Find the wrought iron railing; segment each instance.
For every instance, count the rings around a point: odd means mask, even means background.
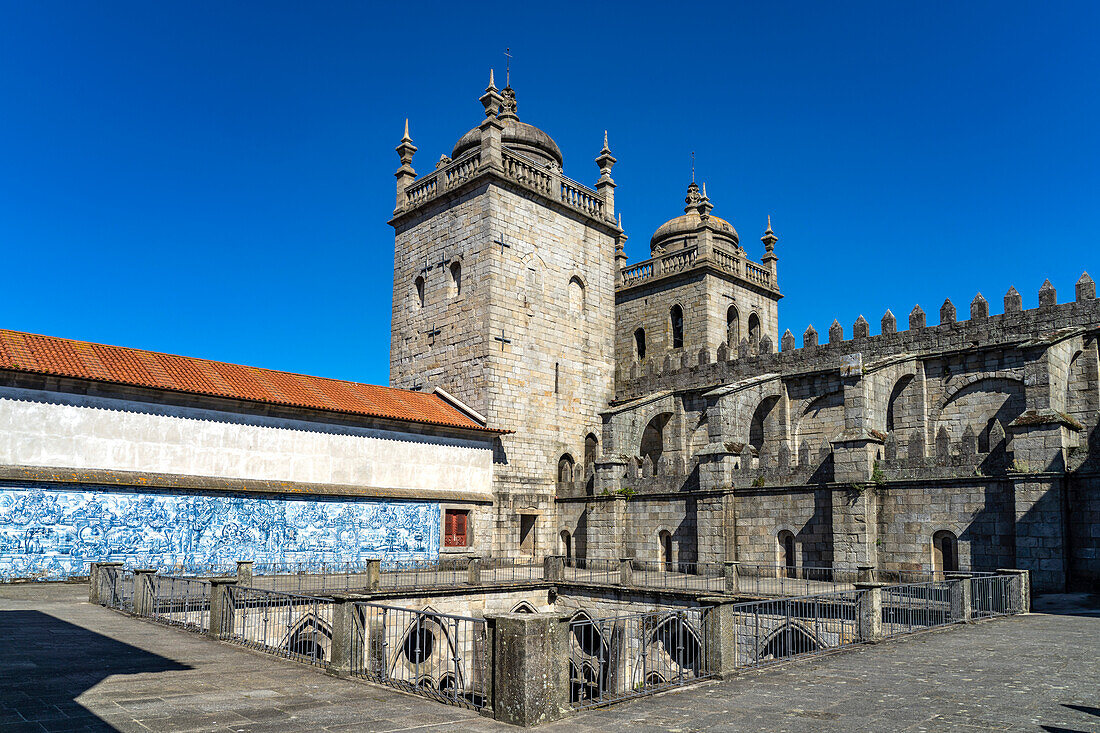
[[[210,627],[209,621],[211,590],[211,582],[202,579],[186,577],[162,576],[157,575],[150,578],[152,585],[152,595],[149,613],[152,618],[161,622],[201,632],[209,631]]]
[[[1012,576],[1002,575],[989,575],[970,578],[971,613],[973,619],[979,619],[1007,615],[1018,612],[1013,601],[1011,590]]]
[[[224,639],[269,653],[323,666],[330,657],[332,633],[332,600],[323,598],[240,586],[226,587],[227,601],[224,612],[230,616],[229,620],[223,621]]]
[[[104,575],[103,582],[101,586],[106,592],[100,601],[105,605],[112,608],[129,612],[133,612],[133,607],[135,583],[135,577],[132,569],[111,566],[102,568],[100,572]]]
[[[893,636],[928,629],[953,623],[962,619],[956,617],[951,606],[951,590],[948,581],[931,582],[888,586],[882,589],[882,616],[883,632],[885,636]]]
[[[693,683],[710,675],[706,657],[707,646],[702,608],[664,610],[596,619],[578,613],[570,623],[570,704],[577,708],[595,707],[661,691],[669,688]]]
[[[755,667],[801,656],[817,654],[859,641],[857,611],[857,591],[838,592],[818,594],[797,598],[788,598],[750,602],[734,606],[737,641],[737,667]]]
[[[480,710],[489,705],[490,683],[489,646],[486,621],[478,618],[364,602],[355,603],[359,624],[351,670],[354,675],[453,705]]]

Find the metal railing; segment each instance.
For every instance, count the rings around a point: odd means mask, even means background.
[[[854,591],[843,591],[799,597],[760,601],[734,605],[737,640],[737,667],[754,667],[778,662],[797,657],[818,654],[859,641],[857,611],[858,592]]]
[[[1016,612],[1010,591],[1012,576],[1002,575],[989,575],[970,578],[970,589],[971,613],[973,619],[979,619],[1012,614]]]
[[[603,584],[619,584],[621,577],[621,562],[617,560],[567,557],[564,561],[564,571],[563,580],[567,582]]]
[[[251,648],[313,664],[323,666],[330,657],[332,632],[332,601],[328,599],[241,586],[226,587],[227,599],[225,611],[231,618],[223,621],[222,628],[228,630],[222,638]]]
[[[150,612],[150,617],[164,623],[202,632],[209,631],[209,621],[211,586],[209,581],[196,578],[157,575],[150,578],[153,585]]]
[[[104,567],[100,572],[105,575],[103,587],[107,590],[107,595],[101,599],[104,606],[133,613],[134,589],[134,573],[132,569],[117,567]]]
[[[422,561],[398,561],[383,563],[380,578],[380,587],[387,588],[401,589],[460,585],[468,583],[469,557],[443,558]]]
[[[634,585],[643,587],[720,592],[725,588],[725,569],[722,563],[711,562],[707,563],[687,562],[664,562],[633,560],[632,565],[632,577]]]
[[[541,558],[537,559],[532,557],[521,557],[519,558],[485,558],[480,560],[480,579],[482,584],[503,584],[527,582],[538,582],[544,580],[544,562]]]
[[[706,654],[705,629],[701,607],[640,613],[595,620],[581,613],[570,622],[570,704],[576,708],[591,708],[661,691],[672,687],[690,684],[709,676]]]
[[[950,624],[962,620],[955,617],[951,604],[951,593],[949,581],[933,582],[887,586],[882,589],[882,614],[883,634],[888,637]]]
[[[479,710],[489,706],[490,681],[489,648],[486,620],[425,610],[421,611],[367,602],[356,602],[355,607],[359,621],[358,638],[352,659],[351,674],[449,704]]]

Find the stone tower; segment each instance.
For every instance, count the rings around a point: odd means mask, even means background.
[[[611,155],[606,142],[596,161],[602,174],[594,191],[563,176],[561,151],[547,133],[519,120],[515,93],[510,86],[498,91],[491,79],[481,99],[485,120],[460,138],[449,156],[441,156],[433,171],[417,179],[411,164],[416,149],[407,130],[397,149],[402,165],[396,174],[395,253],[390,374],[390,385],[413,389],[443,388],[482,414],[491,425],[515,432],[501,438],[494,455],[495,510],[475,519],[474,532],[481,536],[491,529],[494,552],[540,556],[561,551],[552,497],[561,485],[574,486],[588,479],[599,449],[601,416],[613,395],[615,255],[623,234],[615,222]]]
[[[764,254],[759,263],[750,260],[732,223],[711,214],[713,207],[706,193],[693,180],[687,188],[685,213],[662,224],[651,238],[651,259],[621,268],[617,282],[616,349],[617,365],[623,378],[651,369],[664,370],[666,358],[673,369],[697,364],[702,349],[713,359],[722,345],[729,358],[766,351],[775,352],[779,344],[777,312],[781,295],[777,282],[777,258],[773,248],[778,239],[771,230],[770,218],[762,239]]]

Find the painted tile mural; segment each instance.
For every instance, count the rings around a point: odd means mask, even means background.
[[[233,568],[237,559],[266,563],[317,565],[359,561],[380,556],[387,562],[435,558],[439,551],[439,505],[431,503],[281,499],[185,494],[134,493],[103,490],[69,490],[35,487],[0,489],[0,579],[35,577],[53,579],[86,574],[89,561],[123,561],[128,567],[185,568],[200,571],[213,565]]]

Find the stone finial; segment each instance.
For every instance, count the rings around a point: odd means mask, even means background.
[[[857,319],[853,326],[853,338],[867,338],[869,335],[869,323],[862,314]]]
[[[785,352],[793,350],[796,348],[796,340],[789,328],[787,329],[784,334],[781,340],[781,350]]]
[[[960,449],[961,455],[971,456],[977,454],[977,437],[972,425],[967,425],[962,437],[960,444]]]
[[[770,215],[766,218],[768,219],[767,227],[764,234],[761,239],[761,240],[765,247],[765,251],[768,253],[774,252],[774,246],[778,239],[775,235],[772,229]]]
[[[746,443],[743,448],[740,454],[741,460],[741,469],[745,472],[751,472],[753,469],[753,460],[752,449],[750,445]]]
[[[718,345],[716,360],[719,362],[723,362],[728,360],[729,356],[729,349],[726,343],[724,342]]]
[[[760,337],[758,347],[758,353],[763,354],[772,353],[773,345],[770,336],[766,333]]]
[[[918,304],[914,308],[909,315],[909,330],[923,329],[926,325],[926,316],[924,312]]]
[[[971,320],[988,318],[989,314],[989,305],[980,292],[979,292],[972,301],[970,305],[970,316]]]
[[[888,434],[884,447],[884,456],[886,461],[890,462],[896,459],[898,451],[898,441],[896,431]]]
[[[777,454],[778,468],[783,471],[789,470],[791,457],[791,451],[786,441],[785,440],[780,443]]]
[[[1018,313],[1022,311],[1022,297],[1015,287],[1011,287],[1004,297],[1004,313]]]
[[[814,347],[818,345],[818,333],[811,324],[807,328],[803,335],[803,347]]]
[[[493,69],[491,67],[490,72],[489,84],[486,88],[484,93],[479,98],[479,102],[483,103],[485,117],[496,117],[500,112],[501,106],[503,98],[495,85]]]
[[[799,446],[798,455],[798,465],[804,467],[809,465],[811,460],[812,450],[811,445],[807,437],[803,439]]]
[[[595,160],[600,170],[601,178],[610,179],[611,169],[618,160],[613,157],[609,148],[607,132],[605,129],[604,134],[603,146]]]
[[[935,443],[936,457],[939,459],[949,458],[951,454],[950,445],[950,439],[945,427],[941,425],[935,436]]]
[[[641,470],[641,475],[645,477],[650,477],[655,475],[655,466],[651,455],[646,455],[642,461]]]
[[[498,117],[501,119],[509,119],[518,120],[518,106],[514,89],[512,89],[509,82],[501,92],[502,100]]]
[[[399,156],[403,166],[410,166],[414,155],[418,148],[413,143],[409,133],[409,121],[406,117],[404,125],[404,132],[399,144],[395,149]]]
[[[829,343],[838,343],[844,340],[843,335],[843,329],[838,320],[835,318],[828,331],[829,339]]]
[[[698,354],[698,360],[697,362],[700,366],[709,364],[711,362],[711,358],[709,349],[704,345],[700,350]]]
[[[1006,432],[1000,420],[994,420],[989,430],[989,452],[993,452],[1002,447],[1006,439]]]
[[[1051,307],[1057,304],[1057,294],[1055,289],[1048,279],[1046,279],[1039,291],[1039,307]]]
[[[1096,287],[1095,283],[1085,271],[1075,285],[1076,302],[1082,302],[1086,300],[1091,300],[1096,298]]]
[[[919,429],[915,429],[911,435],[907,445],[907,455],[909,459],[923,459],[925,451],[925,439],[923,431]]]
[[[888,309],[882,318],[881,323],[881,333],[884,335],[897,333],[897,322],[895,317],[891,310]]]
[[[940,308],[940,324],[948,324],[955,323],[957,319],[957,309],[948,297]]]
[[[743,337],[738,346],[738,358],[744,359],[750,357],[752,354],[752,345],[746,337]]]
[[[670,374],[673,370],[673,364],[671,354],[666,354],[663,363],[663,374]]]

